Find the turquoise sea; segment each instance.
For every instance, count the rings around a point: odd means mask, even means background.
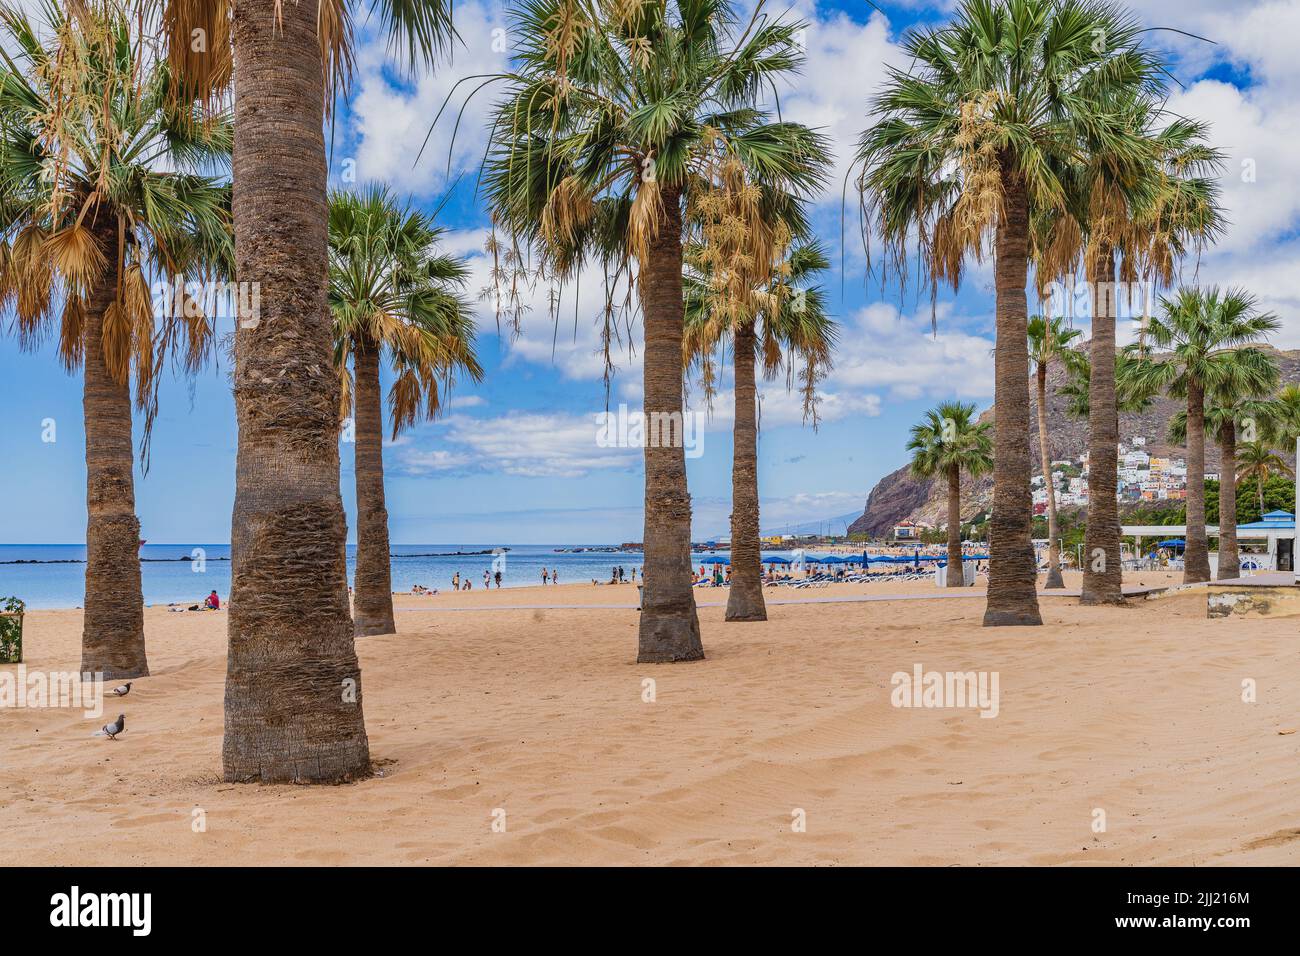
[[[639,552],[559,553],[556,549],[573,545],[508,545],[481,544],[399,545],[392,548],[392,578],[394,591],[408,591],[416,584],[447,591],[456,572],[471,580],[476,590],[482,587],[483,571],[493,569],[493,555],[456,555],[452,553],[505,549],[502,587],[540,584],[542,567],[558,570],[560,584],[609,580],[614,565],[621,565],[629,575],[634,566],[639,570],[643,559]],[[86,546],[82,545],[7,545],[0,545],[0,597],[14,595],[24,600],[29,608],[71,608],[83,605]],[[224,544],[147,544],[140,549],[144,603],[199,602],[214,588],[225,602],[230,590],[230,547]],[[354,571],[355,546],[348,546],[349,581]]]

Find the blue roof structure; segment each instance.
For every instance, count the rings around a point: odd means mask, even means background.
[[[1238,525],[1238,530],[1261,530],[1265,531],[1276,530],[1294,530],[1296,526],[1295,515],[1289,512],[1279,510],[1266,513],[1260,521]]]

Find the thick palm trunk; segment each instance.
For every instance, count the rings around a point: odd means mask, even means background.
[[[1051,462],[1047,432],[1047,413],[1046,409],[1047,393],[1047,367],[1044,362],[1037,368],[1037,412],[1040,465],[1046,489],[1048,533],[1048,572],[1044,588],[1063,588],[1064,584],[1060,568],[1060,550],[1058,521],[1055,490],[1052,479]]]
[[[354,447],[357,515],[357,545],[354,590],[354,615],[355,635],[366,635],[395,633],[395,626],[391,582],[389,529],[385,498],[382,447],[383,430],[379,376],[379,346],[367,338],[359,338],[353,351],[354,367],[355,442]]]
[[[731,552],[732,574],[725,616],[725,621],[763,621],[767,619],[762,587],[757,461],[757,433],[755,367],[755,330],[752,323],[740,323],[734,333],[735,371],[735,419],[733,433],[733,497],[731,521]]]
[[[996,311],[994,496],[990,526],[990,554],[988,598],[983,622],[985,626],[1041,625],[1037,599],[1035,559],[1031,542],[1032,500],[1030,486],[1029,405],[1027,327],[1028,202],[1024,182],[1007,161],[1003,172],[1004,208],[996,236]]]
[[[110,263],[101,282],[86,303],[83,403],[87,475],[87,547],[81,669],[82,674],[100,674],[107,680],[149,676],[145,645],[140,560],[140,526],[134,508],[132,410],[129,380],[115,381],[107,367],[102,344],[105,312],[114,299],[117,280],[117,229],[102,213],[95,234]]]
[[[359,674],[348,604],[345,555],[346,527],[340,492],[338,436],[339,382],[332,361],[332,327],[326,299],[326,168],[323,135],[323,75],[315,3],[240,3],[234,13],[235,138],[233,164],[233,203],[237,274],[241,282],[259,284],[260,315],[241,315],[235,338],[234,392],[239,433],[232,533],[232,568],[223,760],[226,781],[335,783],[367,775],[370,767]]]
[[[1088,278],[1093,294],[1093,313],[1090,349],[1088,505],[1083,562],[1082,604],[1119,604],[1123,602],[1120,544],[1121,536],[1117,498],[1119,425],[1115,374],[1116,358],[1116,302],[1113,249],[1102,245],[1088,262]]]
[[[1192,379],[1188,383],[1187,440],[1187,530],[1184,557],[1184,583],[1198,583],[1210,580],[1205,513],[1205,491],[1204,487],[1205,455],[1204,392],[1202,384]]]
[[[1219,553],[1217,578],[1221,580],[1239,577],[1241,572],[1236,513],[1237,488],[1236,483],[1236,446],[1235,423],[1227,420],[1221,428],[1219,439],[1220,448]]]
[[[961,497],[960,468],[952,467],[947,476],[948,483],[947,530],[947,564],[946,587],[964,587],[964,573],[961,540]]]
[[[682,409],[683,368],[682,359],[682,226],[679,190],[665,187],[661,191],[664,212],[640,271],[640,292],[645,333],[644,366],[644,410],[646,415],[644,526],[644,577],[638,648],[638,663],[699,660],[704,657],[690,571],[691,503],[687,486]]]

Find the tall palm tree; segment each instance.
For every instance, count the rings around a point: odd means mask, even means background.
[[[734,358],[734,404],[731,545],[732,574],[725,617],[726,621],[762,621],[767,619],[762,587],[757,456],[757,403],[755,367],[759,361],[768,379],[786,370],[791,385],[795,368],[800,367],[806,416],[815,416],[816,386],[830,367],[836,327],[826,312],[823,289],[812,284],[830,265],[820,245],[808,237],[808,224],[799,217],[796,226],[799,236],[765,286],[752,288],[748,257],[724,244],[692,243],[687,249],[684,326],[684,361],[699,363],[707,392],[712,393],[714,351],[729,338]]]
[[[907,247],[915,235],[931,287],[942,280],[956,287],[966,255],[994,253],[996,293],[995,403],[996,415],[995,487],[990,539],[990,575],[985,625],[1040,625],[1031,534],[1027,320],[1027,288],[1031,215],[1063,207],[1068,199],[1065,173],[1079,165],[1083,143],[1103,144],[1113,154],[1125,152],[1136,133],[1113,104],[1123,91],[1157,87],[1158,66],[1139,46],[1140,26],[1108,4],[1076,0],[962,0],[950,25],[911,30],[903,44],[912,64],[907,72],[894,68],[874,108],[876,122],[864,135],[857,151],[864,208],[886,245],[886,266],[906,276]]]
[[[1048,571],[1045,588],[1064,588],[1060,567],[1060,548],[1056,496],[1052,476],[1047,424],[1047,381],[1049,369],[1053,362],[1060,362],[1068,367],[1076,365],[1079,353],[1069,347],[1069,343],[1081,335],[1081,330],[1070,328],[1062,317],[1034,316],[1028,320],[1027,328],[1029,357],[1034,367],[1036,390],[1040,464],[1047,494],[1048,545]]]
[[[1254,441],[1243,444],[1238,451],[1236,478],[1240,483],[1249,480],[1254,481],[1257,489],[1259,510],[1262,516],[1265,507],[1264,496],[1265,484],[1272,475],[1279,474],[1292,478],[1294,473],[1284,460],[1264,441]]]
[[[1276,361],[1268,353],[1254,349],[1239,349],[1226,352],[1222,356],[1220,380],[1212,392],[1208,393],[1204,417],[1206,436],[1218,443],[1220,455],[1219,486],[1219,542],[1217,579],[1235,579],[1240,576],[1240,556],[1237,532],[1237,510],[1238,438],[1246,436],[1248,447],[1273,413],[1275,403],[1266,397],[1277,387],[1279,371]],[[1186,443],[1187,413],[1183,409],[1170,420],[1169,439],[1178,444]]]
[[[211,341],[211,327],[195,299],[179,303],[156,321],[152,284],[223,278],[230,270],[230,190],[216,176],[229,162],[231,128],[224,112],[202,122],[193,105],[172,101],[168,67],[155,62],[134,33],[126,10],[113,3],[87,4],[77,17],[50,3],[36,20],[9,3],[0,4],[0,237],[0,305],[16,304],[16,330],[24,347],[35,347],[57,328],[60,358],[68,370],[82,369],[87,478],[87,552],[81,670],[110,680],[148,675],[139,557],[140,527],[135,511],[132,400],[144,414],[144,457],[162,371],[169,355],[178,355],[191,372],[203,363]]]
[[[354,414],[357,515],[357,548],[353,616],[356,635],[394,633],[388,517],[385,504],[380,369],[381,353],[387,353],[395,377],[388,394],[393,438],[420,418],[435,418],[457,373],[462,372],[479,382],[483,373],[474,351],[474,324],[470,306],[459,293],[469,275],[464,260],[436,253],[443,232],[427,214],[398,205],[386,188],[374,187],[362,193],[336,192],[330,201],[330,304],[334,319],[335,361],[343,381],[343,415]]]
[[[821,182],[826,141],[801,125],[769,121],[755,106],[770,83],[798,68],[802,55],[798,42],[801,23],[766,18],[761,0],[748,18],[738,21],[731,0],[666,0],[654,3],[597,3],[592,0],[531,0],[514,11],[512,33],[518,40],[514,71],[499,77],[507,89],[497,111],[485,181],[497,221],[520,243],[536,250],[544,266],[561,279],[574,277],[585,261],[596,261],[613,280],[634,275],[644,330],[644,408],[652,433],[645,446],[645,584],[639,630],[638,662],[699,660],[703,655],[690,571],[691,507],[680,431],[683,383],[683,246],[687,212],[707,193],[726,188],[720,173],[732,158],[768,187],[801,197]],[[756,262],[772,263],[777,229],[760,218],[743,224]]]
[[[1187,470],[1187,526],[1184,583],[1204,582],[1210,579],[1206,533],[1204,483],[1205,467],[1206,399],[1230,384],[1241,368],[1259,369],[1269,361],[1266,355],[1251,346],[1281,326],[1274,315],[1260,311],[1254,296],[1238,288],[1223,292],[1216,288],[1182,288],[1174,297],[1162,297],[1160,304],[1163,315],[1150,319],[1147,336],[1156,351],[1140,364],[1135,376],[1146,394],[1163,392],[1186,400]]]
[[[232,518],[232,569],[222,774],[227,781],[337,783],[366,775],[370,766],[361,683],[348,605],[345,555],[346,527],[340,491],[338,434],[339,378],[332,366],[332,321],[328,304],[327,168],[324,129],[328,102],[346,86],[352,69],[352,4],[348,0],[234,3],[230,0],[156,0],[162,7],[161,33],[178,79],[177,94],[219,102],[234,87],[233,205],[238,279],[260,290],[260,314],[241,316],[234,335],[234,387],[238,432],[235,500]],[[411,63],[432,65],[454,37],[449,0],[378,0],[370,7],[380,27]]]
[[[1151,284],[1167,285],[1173,278],[1176,264],[1190,247],[1202,247],[1220,233],[1223,223],[1217,200],[1221,153],[1205,145],[1206,125],[1169,115],[1156,105],[1150,89],[1127,92],[1117,105],[1135,134],[1130,139],[1089,136],[1085,142],[1089,160],[1075,182],[1076,202],[1081,208],[1082,237],[1080,251],[1092,296],[1092,332],[1090,346],[1092,362],[1109,371],[1116,352],[1117,280],[1132,283],[1142,276]],[[1114,378],[1108,374],[1092,377],[1089,422],[1089,499],[1081,603],[1112,604],[1123,602],[1117,486],[1119,401]],[[1145,318],[1141,339],[1145,346]]]
[[[911,437],[906,447],[911,454],[910,471],[918,478],[927,479],[942,475],[948,483],[947,529],[948,570],[947,587],[964,587],[963,560],[961,541],[961,473],[977,477],[993,469],[994,442],[990,435],[992,424],[977,422],[975,405],[950,400],[928,411],[922,422],[911,427]]]

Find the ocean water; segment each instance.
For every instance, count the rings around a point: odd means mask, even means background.
[[[560,584],[610,580],[612,566],[621,565],[628,575],[637,567],[639,580],[643,557],[639,552],[558,553],[555,549],[574,545],[433,544],[392,546],[392,582],[394,591],[408,591],[416,584],[446,592],[457,572],[480,590],[484,571],[493,568],[493,555],[455,555],[450,552],[484,551],[499,547],[508,548],[502,564],[504,588],[540,584],[542,567],[558,570]],[[84,599],[85,545],[0,545],[0,597],[16,595],[32,609],[81,607]],[[214,588],[225,603],[230,591],[230,549],[228,545],[148,544],[140,548],[143,593],[145,604],[198,603]],[[348,575],[351,583],[355,566],[355,546],[348,546]]]

